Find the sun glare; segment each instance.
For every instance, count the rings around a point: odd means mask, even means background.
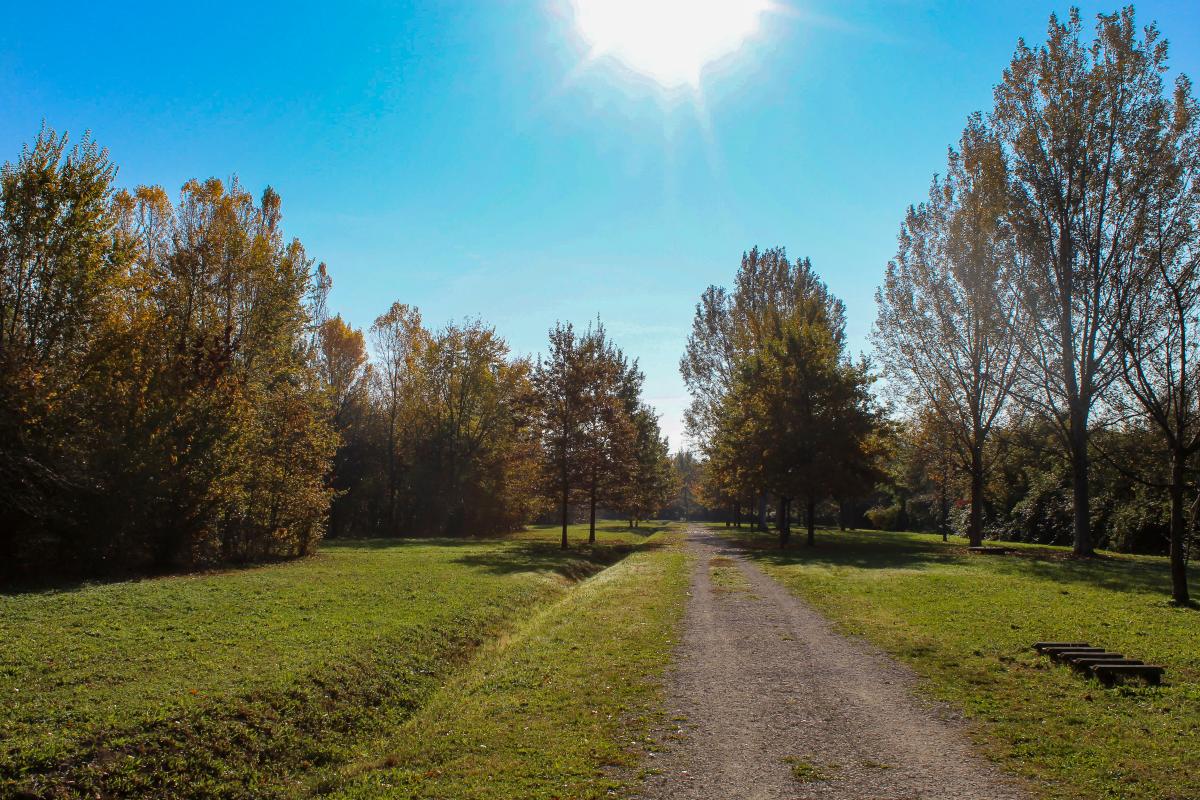
[[[767,0],[574,0],[575,19],[580,35],[591,45],[593,57],[612,56],[634,70],[650,77],[665,86],[698,85],[703,67],[710,61],[737,50],[757,28],[760,16],[768,5]]]

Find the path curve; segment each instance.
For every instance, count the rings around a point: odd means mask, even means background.
[[[720,536],[696,525],[687,530],[687,547],[695,562],[683,633],[668,681],[667,704],[669,724],[664,751],[648,757],[650,773],[637,796],[651,800],[764,800],[810,798],[868,798],[876,800],[1028,800],[1019,785],[973,751],[960,720],[947,707],[915,696],[915,675],[867,642],[835,633],[828,620],[753,565]],[[804,778],[793,776],[793,764]]]

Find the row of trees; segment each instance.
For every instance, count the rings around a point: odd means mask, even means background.
[[[258,202],[236,182],[188,182],[174,204],[155,186],[117,192],[114,165],[90,139],[68,148],[66,139],[46,130],[0,176],[0,562],[9,568],[31,565],[106,567],[132,563],[168,564],[306,553],[321,536],[331,492],[323,478],[337,442],[326,411],[325,392],[309,366],[313,340],[306,304],[312,292],[312,263],[300,243],[281,234],[279,196],[268,189]]]
[[[705,503],[726,508],[737,518],[743,508],[758,508],[759,523],[765,527],[767,497],[777,498],[781,543],[788,542],[794,501],[801,501],[810,545],[814,540],[817,506],[826,499],[854,497],[868,492],[879,478],[878,468],[884,421],[870,391],[872,380],[864,360],[854,364],[845,351],[845,306],[827,290],[806,258],[790,262],[782,247],[745,253],[732,292],[713,285],[700,297],[680,371],[693,399],[685,415],[689,434],[705,458]]]
[[[1011,448],[1053,437],[1070,474],[1073,550],[1086,557],[1095,549],[1093,487],[1096,461],[1168,496],[1171,567],[1176,601],[1187,602],[1186,540],[1196,454],[1200,447],[1200,377],[1195,329],[1200,306],[1200,120],[1189,80],[1181,76],[1169,90],[1164,84],[1168,47],[1153,25],[1139,31],[1132,7],[1097,18],[1094,39],[1086,41],[1078,11],[1063,22],[1052,16],[1046,43],[1033,48],[1021,41],[996,91],[992,112],[971,116],[943,177],[934,180],[927,201],[910,209],[901,230],[899,248],[879,292],[875,345],[890,381],[910,409],[909,427],[927,440],[942,441],[951,457],[943,482],[965,481],[970,509],[966,528],[973,544],[981,540],[996,471],[1011,459]]]
[[[87,136],[71,148],[66,137],[45,129],[0,175],[0,572],[22,574],[160,568],[305,555],[330,528],[335,535],[476,534],[513,530],[559,502],[563,519],[580,504],[617,511],[634,521],[655,512],[672,492],[670,460],[653,411],[640,402],[642,375],[596,324],[580,337],[567,325],[554,329],[546,361],[515,358],[494,330],[477,320],[429,330],[415,308],[396,303],[363,334],[327,312],[330,274],[282,231],[280,197],[268,188],[257,201],[236,181],[189,181],[174,203],[160,187],[116,188],[116,166]]]
[[[547,357],[537,361],[511,357],[508,346],[495,330],[477,321],[449,325],[437,332],[425,328],[418,310],[397,302],[364,333],[350,328],[338,315],[320,322],[317,363],[333,400],[334,423],[342,442],[333,462],[332,486],[338,493],[332,507],[330,527],[332,535],[388,534],[402,530],[474,535],[511,531],[554,508],[564,527],[582,507],[590,521],[589,541],[594,542],[597,510],[620,514],[634,524],[659,510],[673,491],[668,448],[653,410],[641,402],[642,372],[614,345],[599,322],[580,336],[570,324],[556,326],[550,333]],[[375,357],[368,358],[368,340]]]
[[[320,321],[317,365],[331,394],[333,421],[342,443],[333,461],[331,485],[338,493],[331,510],[330,531],[333,536],[391,535],[399,531],[423,531],[450,534],[486,534],[512,530],[528,521],[536,511],[534,440],[523,406],[530,392],[530,365],[527,359],[511,359],[506,343],[489,327],[477,321],[449,325],[438,332],[425,328],[418,310],[398,302],[374,321],[366,336],[336,316]],[[375,358],[368,358],[368,337]]]
[[[617,510],[634,525],[662,507],[674,492],[674,478],[667,440],[661,436],[654,411],[639,400],[644,374],[609,339],[603,326],[598,322],[581,335],[570,325],[560,325],[551,331],[548,355],[536,365],[533,376],[535,423],[540,460],[540,480],[544,493],[557,503],[563,548],[567,547],[567,528],[573,503],[580,503],[588,509],[589,542],[594,542],[598,506]]]

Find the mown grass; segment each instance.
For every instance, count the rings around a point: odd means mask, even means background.
[[[603,799],[619,792],[638,760],[651,725],[658,719],[662,673],[668,662],[683,609],[688,577],[678,533],[661,533],[630,557],[579,586],[563,599],[537,613],[510,636],[486,649],[470,668],[444,685],[420,712],[379,739],[370,754],[322,789],[344,800],[371,798],[444,798],[494,800],[537,798]]]
[[[838,622],[844,630],[867,637],[914,666],[934,694],[961,707],[974,722],[973,731],[985,752],[1013,771],[1037,779],[1030,784],[1045,797],[1177,800],[1200,797],[1200,611],[1175,607],[1168,602],[1169,579],[1164,559],[1103,554],[1095,560],[1074,560],[1063,549],[1013,545],[1015,552],[1007,556],[970,555],[961,540],[945,544],[932,535],[821,531],[816,549],[797,544],[781,552],[772,536],[731,532],[767,572]],[[1110,689],[1043,658],[1029,648],[1038,640],[1087,641],[1167,668],[1165,687],[1131,685]]]
[[[484,642],[514,629],[534,610],[566,595],[573,584],[623,557],[654,532],[652,528],[630,533],[622,525],[606,525],[595,548],[578,544],[587,531],[572,530],[573,550],[558,551],[555,531],[533,530],[501,540],[398,540],[327,543],[319,555],[297,562],[228,572],[79,586],[63,590],[0,594],[0,797],[27,794],[50,797],[102,796],[247,797],[291,796],[361,755],[360,742],[412,715]]]

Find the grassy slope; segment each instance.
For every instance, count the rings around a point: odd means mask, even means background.
[[[554,544],[555,530],[535,530],[507,540],[420,540],[327,544],[320,556],[288,564],[225,573],[84,586],[65,591],[0,595],[0,798],[23,788],[66,797],[102,790],[123,794],[255,796],[287,795],[358,756],[357,741],[413,713],[479,644],[516,626],[530,609],[565,596],[573,580],[588,576],[627,553],[649,530],[631,534],[617,525],[602,533],[600,546],[561,553]]]
[[[580,800],[613,796],[625,771],[610,768],[633,766],[640,751],[634,745],[657,713],[660,682],[683,609],[688,575],[678,533],[663,533],[636,554],[585,583],[562,600],[535,615],[510,637],[491,647],[471,667],[444,686],[418,714],[383,737],[373,748],[373,755],[347,771],[335,796],[345,800],[431,798],[482,799],[569,798]]]
[[[1071,561],[1061,549],[1019,547],[1017,556],[970,556],[961,543],[944,544],[934,535],[823,531],[814,551],[796,543],[785,554],[777,550],[773,537],[739,535],[767,571],[851,631],[866,636],[907,661],[927,678],[934,693],[957,704],[979,723],[975,728],[983,749],[1014,771],[1036,778],[1047,798],[1152,798],[1177,800],[1200,797],[1200,611],[1172,607],[1167,601],[1169,582],[1164,559],[1109,555],[1094,561]],[[1037,640],[1087,641],[1168,668],[1165,687],[1107,689],[1031,652],[1030,645]]]

